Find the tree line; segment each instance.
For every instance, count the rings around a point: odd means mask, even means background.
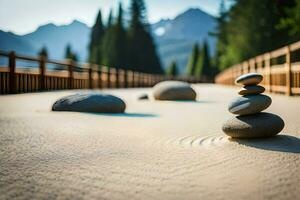
[[[186,68],[186,72],[188,76],[201,77],[208,81],[212,81],[214,76],[216,75],[218,71],[217,69],[212,62],[211,57],[209,51],[209,47],[206,41],[207,40],[205,40],[202,45],[201,51],[198,43],[194,44],[193,50],[188,61],[187,67]]]
[[[193,47],[192,51],[189,57],[186,67],[186,75],[189,76],[206,79],[204,80],[208,81],[213,81],[213,77],[218,73],[218,71],[217,67],[213,64],[212,59],[209,52],[209,48],[208,44],[206,40],[204,40],[202,47],[203,48],[200,48],[198,43],[195,43]],[[166,73],[169,75],[175,76],[179,74],[177,67],[176,61],[172,61],[168,68],[167,69]]]
[[[104,66],[120,69],[132,70],[147,73],[160,74],[164,73],[160,60],[157,54],[156,49],[150,30],[150,26],[147,21],[145,4],[143,0],[131,0],[129,11],[130,11],[130,22],[125,24],[123,13],[124,13],[121,2],[119,5],[117,17],[113,17],[113,11],[111,10],[106,24],[103,23],[101,10],[99,10],[95,23],[92,28],[90,38],[88,62],[101,66],[106,65]],[[65,59],[72,59],[74,62],[78,61],[78,55],[71,49],[71,45],[67,44],[65,51]],[[42,47],[38,54],[48,57],[48,53],[46,47]]]
[[[214,61],[221,71],[222,70],[244,60],[266,52],[271,51],[286,45],[300,40],[300,0],[235,0],[233,5],[228,11],[225,7],[224,0],[221,4],[219,17],[217,18],[218,24],[217,30],[214,34],[217,38],[216,55]]]
[[[113,15],[112,9],[109,15],[107,25],[103,24],[101,11],[99,11],[96,21],[92,29],[90,45],[89,46],[89,62],[101,65],[105,65],[111,67],[138,71],[148,73],[153,73],[157,74],[164,73],[158,56],[156,52],[156,48],[150,32],[150,27],[147,21],[146,14],[146,8],[143,0],[131,0],[130,9],[130,17],[129,24],[125,25],[124,21],[122,3],[119,4],[118,14],[116,18]]]
[[[233,0],[233,5],[230,9],[226,9],[224,0],[220,3],[219,17],[216,18],[217,22],[217,27],[215,32],[210,34],[217,39],[215,56],[210,57],[207,44],[204,40],[201,52],[198,44],[195,44],[186,68],[186,74],[190,76],[203,77],[211,79],[219,72],[233,65],[241,62],[245,60],[266,52],[271,51],[286,45],[300,40],[300,0]]]
[[[217,38],[216,51],[212,57],[209,53],[209,45],[204,40],[201,47],[197,42],[193,48],[186,67],[186,75],[190,76],[201,77],[212,80],[215,75],[220,71],[242,61],[300,40],[300,0],[231,0],[235,3],[227,10],[223,0],[220,6],[219,16],[216,18],[217,22],[217,27],[214,33],[210,33]],[[130,15],[130,22],[124,21],[124,12],[121,3],[119,6],[117,16],[113,16],[113,12],[111,10],[106,24],[103,24],[101,10],[99,12],[92,30],[89,48],[89,56],[88,61],[95,64],[104,65],[111,67],[150,73],[164,73],[150,32],[150,27],[147,21],[146,14],[146,8],[143,0],[131,0],[129,11]],[[179,74],[177,67],[176,61],[172,61],[167,69],[165,73],[175,76]],[[72,50],[70,44],[66,48],[65,58],[78,60],[78,56]],[[44,47],[40,52],[41,55],[48,53]]]

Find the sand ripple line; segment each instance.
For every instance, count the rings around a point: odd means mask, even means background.
[[[165,141],[165,145],[173,145],[187,147],[206,147],[204,148],[216,147],[221,146],[225,144],[230,142],[227,136],[214,136],[200,137],[197,135],[193,135],[191,136],[187,136],[179,138],[173,139],[172,139]]]

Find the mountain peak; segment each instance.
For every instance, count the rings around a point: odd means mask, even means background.
[[[75,19],[76,20],[74,20],[68,25],[81,25],[79,26],[83,25],[86,26],[86,24],[80,21]]]
[[[209,17],[213,18],[213,16],[207,13],[199,8],[191,8],[187,10],[177,16],[176,18],[180,18],[185,17],[192,18],[201,16],[204,17]]]
[[[53,23],[47,23],[49,24],[42,25],[37,28],[36,31],[35,31],[32,33],[36,32],[46,32],[50,30],[54,29],[58,26]],[[27,33],[29,34],[25,34],[24,36],[30,35],[31,33]]]
[[[205,12],[203,11],[199,8],[190,8],[188,9],[183,13],[192,13],[192,12],[196,13],[201,12]]]
[[[81,26],[87,27],[87,25],[83,23],[78,20],[76,20],[72,21],[70,24],[62,25],[57,25],[53,23],[49,23],[41,26],[34,32],[43,31],[48,31],[58,28],[72,27],[74,26],[79,27],[83,27]],[[31,34],[30,32],[29,34],[25,34],[27,35]]]

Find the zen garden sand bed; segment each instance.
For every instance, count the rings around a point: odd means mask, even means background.
[[[298,199],[300,192],[300,126],[300,98],[273,94],[269,94],[274,101],[267,111],[281,116],[285,122],[285,127],[280,135],[267,139],[245,140],[230,140],[221,130],[222,124],[232,116],[227,110],[227,105],[237,94],[239,88],[214,85],[201,84],[192,86],[198,94],[196,102],[179,102],[144,100],[138,100],[138,96],[152,90],[148,89],[125,89],[104,91],[124,99],[127,105],[126,114],[97,114],[66,112],[51,112],[51,106],[59,98],[79,91],[71,91],[51,92],[0,96],[0,199],[18,198],[25,199],[174,199]]]

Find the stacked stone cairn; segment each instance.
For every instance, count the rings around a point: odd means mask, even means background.
[[[263,112],[262,111],[268,108],[272,104],[272,99],[268,96],[262,94],[265,90],[265,88],[258,85],[263,79],[263,76],[257,73],[251,73],[240,76],[236,80],[236,84],[245,86],[238,92],[240,96],[232,101],[229,106],[228,109],[230,113],[238,115],[226,121],[222,128],[225,134],[234,138],[255,138],[270,137],[276,135],[281,132],[284,127],[284,121],[278,116],[274,114]]]

